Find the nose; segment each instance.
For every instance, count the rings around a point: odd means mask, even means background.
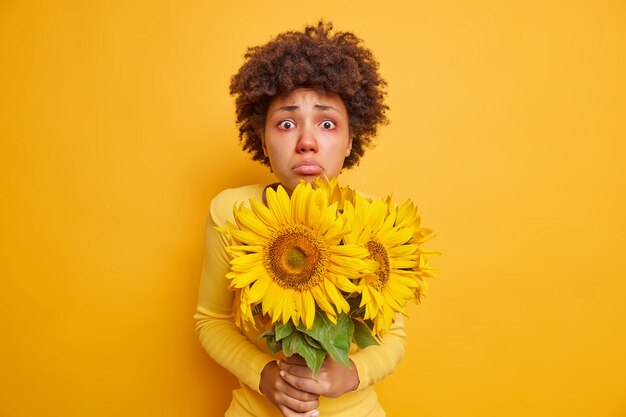
[[[298,139],[296,151],[299,153],[306,153],[310,152],[315,153],[318,151],[318,146],[313,129],[307,126],[302,131]]]

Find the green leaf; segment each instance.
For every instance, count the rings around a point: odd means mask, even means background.
[[[305,338],[307,335],[299,331],[295,331],[283,339],[283,352],[285,356],[289,357],[297,353],[298,354],[305,359],[307,366],[312,372],[314,379],[317,374],[326,356],[326,352],[322,349],[317,349],[309,345]]]
[[[295,327],[291,321],[289,321],[285,324],[279,322],[275,324],[275,330],[276,340],[281,340],[290,335],[295,329]]]
[[[278,341],[276,341],[276,339],[272,337],[268,337],[266,340],[266,344],[268,348],[272,355],[276,355],[278,352],[282,351],[282,343]]]
[[[354,341],[357,346],[361,349],[365,348],[372,345],[378,345],[379,343],[373,335],[367,325],[363,322],[359,320],[353,320],[354,326]]]
[[[312,337],[305,333],[302,333],[303,336],[307,343],[312,347],[318,349],[322,349],[322,347],[319,343],[319,342],[312,338]]]
[[[284,354],[288,357],[292,355],[297,352],[297,345],[301,340],[300,333],[296,331],[291,333],[282,340],[282,349]]]
[[[282,346],[281,342],[277,341],[275,334],[275,326],[271,326],[271,327],[259,335],[259,339],[265,338],[265,341],[269,351],[274,355],[275,355],[282,350]]]
[[[305,359],[307,365],[312,372],[314,378],[315,378],[326,356],[326,352],[324,350],[315,348],[310,345],[304,341],[304,338],[298,338],[299,342],[296,343],[296,352]]]
[[[322,348],[337,362],[345,366],[349,366],[349,351],[354,331],[354,326],[349,316],[343,313],[338,316],[336,324],[333,324],[325,314],[317,312],[312,328],[307,330],[304,326],[298,326],[298,329],[306,333],[321,344]]]

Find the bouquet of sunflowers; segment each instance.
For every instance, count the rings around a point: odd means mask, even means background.
[[[338,363],[348,366],[350,345],[354,342],[360,349],[377,343],[391,325],[396,313],[403,313],[409,299],[418,302],[427,289],[425,278],[434,276],[433,268],[428,266],[428,258],[437,252],[424,250],[419,246],[433,235],[431,231],[420,227],[420,216],[410,200],[396,207],[392,199],[369,199],[358,194],[348,187],[340,187],[336,180],[318,179],[312,183],[301,182],[290,195],[280,186],[266,191],[266,203],[251,198],[248,205],[234,206],[234,224],[230,222],[220,231],[228,236],[231,244],[226,248],[230,258],[230,287],[235,293],[234,313],[237,326],[260,328],[270,351],[274,354],[282,351],[285,356],[300,354],[315,376],[327,354]]]

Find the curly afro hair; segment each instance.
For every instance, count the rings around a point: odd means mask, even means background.
[[[244,150],[252,154],[252,158],[269,166],[269,160],[263,153],[262,142],[266,113],[273,98],[280,95],[286,95],[298,87],[307,86],[316,88],[321,92],[328,91],[338,94],[346,107],[349,118],[350,135],[353,139],[351,155],[344,160],[344,167],[349,168],[357,164],[374,137],[379,126],[388,122],[386,111],[390,108],[384,103],[386,82],[378,73],[379,65],[370,50],[361,45],[362,40],[350,32],[333,32],[333,23],[320,21],[316,26],[306,26],[303,32],[290,31],[283,33],[264,45],[249,48],[245,55],[245,62],[231,80],[230,93],[236,97],[236,110],[239,138]]]

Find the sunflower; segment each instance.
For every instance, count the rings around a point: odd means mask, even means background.
[[[337,203],[330,203],[327,188],[314,189],[310,184],[302,182],[294,190],[291,196],[279,185],[276,191],[270,188],[266,190],[267,206],[255,199],[250,200],[250,208],[243,205],[234,208],[235,225],[229,222],[224,230],[231,238],[231,245],[226,248],[230,256],[231,271],[225,276],[231,280],[231,288],[237,292],[236,307],[236,321],[239,325],[254,322],[255,311],[270,316],[272,324],[278,321],[286,323],[291,319],[296,326],[302,321],[308,329],[312,328],[317,308],[325,313],[332,322],[336,322],[338,313],[349,312],[350,307],[342,292],[350,293],[358,290],[351,280],[373,270],[372,264],[365,259],[370,255],[365,248],[354,244],[341,244],[342,237],[349,232],[346,222],[337,210]]]
[[[360,244],[368,249],[370,259],[375,260],[378,266],[375,272],[364,275],[358,282],[361,298],[360,307],[364,307],[364,319],[372,320],[373,326],[372,333],[380,335],[388,330],[396,312],[402,312],[408,300],[415,298],[415,293],[419,289],[418,274],[414,269],[419,266],[418,245],[411,241],[415,231],[415,224],[408,220],[409,213],[402,212],[402,223],[397,224],[397,212],[390,197],[385,201],[379,199],[369,200],[357,194],[354,205],[346,201],[344,214],[352,231],[344,237],[345,244]]]

